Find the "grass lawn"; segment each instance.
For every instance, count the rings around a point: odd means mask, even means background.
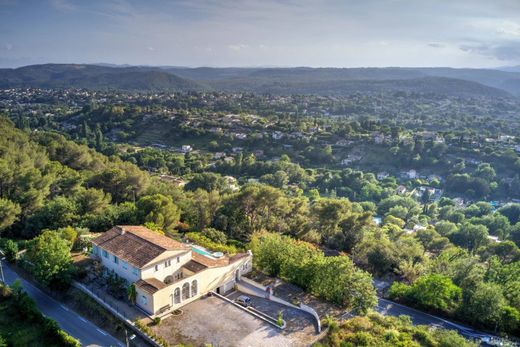
[[[21,319],[12,304],[12,300],[0,300],[0,334],[7,343],[8,346],[58,346],[49,341],[42,325],[33,321]]]

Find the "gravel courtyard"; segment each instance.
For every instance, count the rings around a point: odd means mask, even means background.
[[[260,347],[306,346],[310,343],[300,343],[283,334],[280,330],[254,317],[246,312],[219,298],[213,297],[205,297],[183,307],[183,314],[179,316],[172,316],[164,319],[159,326],[152,327],[155,333],[165,338],[173,345],[180,343],[201,346],[209,343],[215,346]]]

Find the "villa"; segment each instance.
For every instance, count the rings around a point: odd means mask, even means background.
[[[100,261],[105,271],[112,272],[124,279],[130,284],[134,284],[137,292],[136,305],[151,315],[162,314],[179,308],[214,290],[218,293],[223,294],[233,289],[236,281],[240,280],[240,276],[251,271],[252,267],[252,252],[244,253],[228,256],[218,252],[212,253],[199,246],[182,243],[160,234],[142,226],[116,226],[91,241],[93,245],[92,255]]]

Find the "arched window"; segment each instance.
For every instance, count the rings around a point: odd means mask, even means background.
[[[173,282],[173,276],[169,275],[170,276],[166,276],[163,282],[166,284],[169,284]]]
[[[181,301],[181,295],[180,290],[179,288],[175,288],[174,293],[174,304],[179,304]]]
[[[183,286],[182,287],[182,300],[186,300],[190,298],[190,286],[188,282],[186,284],[185,282]]]
[[[198,286],[197,280],[193,280],[191,286],[191,296],[193,296],[197,295],[198,289],[197,284]]]

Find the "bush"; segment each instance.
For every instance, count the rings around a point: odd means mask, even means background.
[[[203,235],[208,238],[212,241],[217,243],[220,244],[226,244],[227,242],[227,237],[225,233],[216,229],[212,228],[207,228],[203,230]]]
[[[400,299],[412,305],[425,309],[440,311],[450,314],[454,312],[459,306],[462,296],[462,290],[453,283],[451,279],[445,276],[436,274],[422,276],[410,286],[402,283],[396,282],[391,286],[389,293],[390,297],[394,299]]]
[[[19,251],[18,246],[15,242],[11,240],[7,240],[4,245],[5,256],[8,262],[12,263],[16,262],[17,255],[18,251]]]
[[[212,251],[217,251],[232,255],[238,253],[239,250],[234,246],[216,243],[207,237],[202,233],[196,232],[190,232],[185,234],[186,238],[195,243],[199,245]]]
[[[278,276],[301,287],[305,290],[324,299],[351,309],[359,313],[365,313],[377,303],[377,299],[370,275],[356,267],[347,256],[336,256],[326,257],[321,250],[306,242],[295,240],[289,237],[271,233],[263,233],[254,235],[249,246],[255,256],[253,260],[256,267],[272,276]]]

